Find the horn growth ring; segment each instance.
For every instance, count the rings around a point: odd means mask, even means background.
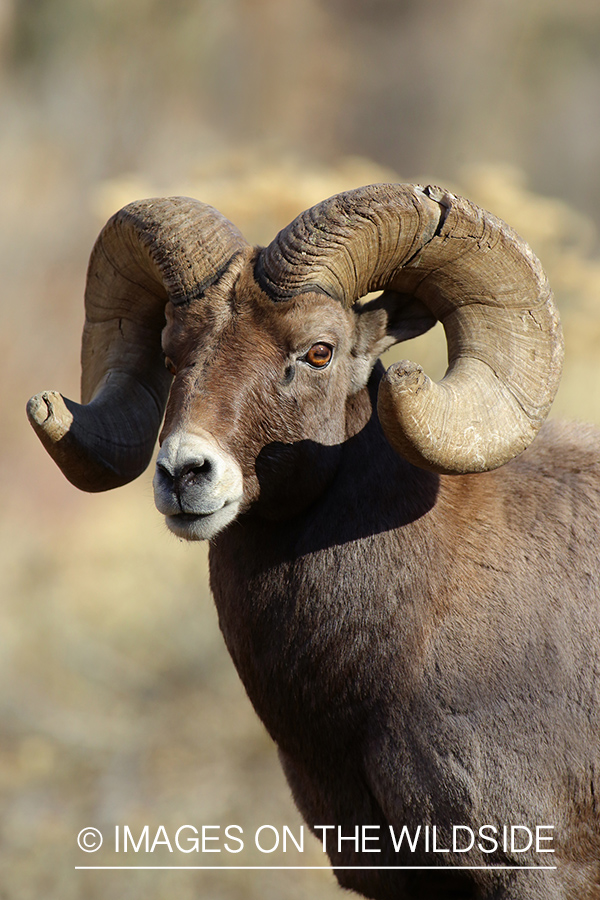
[[[563,341],[557,312],[543,268],[526,243],[502,221],[468,201],[434,187],[403,185],[372,185],[330,198],[302,214],[278,235],[257,261],[257,277],[276,300],[307,290],[322,290],[349,307],[368,291],[389,289],[417,297],[443,323],[448,343],[448,370],[440,383],[433,383],[417,365],[405,361],[392,367],[381,381],[378,408],[381,423],[392,447],[415,464],[437,472],[454,474],[492,470],[520,453],[534,439],[554,399],[562,369]]]
[[[234,255],[248,247],[238,230],[212,207],[186,197],[140,200],[123,208],[112,217],[101,232],[92,251],[87,276],[85,299],[86,316],[82,344],[81,405],[50,391],[39,394],[28,402],[28,416],[38,436],[67,478],[83,491],[102,491],[122,485],[139,476],[149,464],[163,416],[172,378],[163,365],[160,336],[165,323],[165,307],[168,301],[176,305],[188,304],[220,276]]]

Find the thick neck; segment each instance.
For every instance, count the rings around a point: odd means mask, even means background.
[[[420,546],[426,559],[436,552],[429,544],[423,522],[436,504],[439,476],[416,469],[396,455],[386,441],[375,415],[368,417],[364,426],[345,442],[335,477],[319,499],[301,514],[282,522],[272,522],[250,513],[236,521],[210,544],[211,585],[226,643],[251,700],[275,739],[284,745],[293,731],[284,708],[290,703],[290,715],[306,713],[322,728],[335,719],[335,729],[347,738],[378,694],[377,681],[385,682],[384,672],[372,669],[376,656],[387,667],[386,652],[375,650],[381,635],[402,631],[407,663],[419,656],[412,644],[421,630],[410,627],[427,598],[413,597],[412,548]],[[380,584],[372,578],[379,563],[373,555],[380,540],[391,545],[392,566],[397,569],[397,577]],[[335,700],[354,684],[365,688],[347,708],[353,710],[351,723],[342,715],[344,707]],[[352,415],[373,409],[377,378],[355,403]]]
[[[436,503],[444,477],[415,467],[400,457],[387,442],[376,413],[377,390],[384,369],[378,363],[367,386],[347,401],[347,438],[342,447],[335,475],[317,499],[299,513],[273,520],[251,510],[211,543],[211,555],[216,560],[229,552],[225,548],[236,546],[235,561],[236,567],[253,566],[253,561],[263,568],[268,557],[270,565],[292,560],[302,553],[314,552],[410,524],[430,512]]]

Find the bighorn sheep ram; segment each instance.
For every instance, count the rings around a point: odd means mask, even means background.
[[[542,425],[555,393],[562,363],[562,337],[546,276],[529,248],[507,225],[465,200],[434,187],[374,185],[336,195],[300,215],[265,248],[252,248],[221,213],[187,197],[134,202],[111,218],[94,246],[88,274],[82,356],[82,406],[49,391],[31,399],[28,410],[34,429],[69,480],[85,491],[101,491],[127,483],[148,467],[166,406],[154,479],[156,504],[176,536],[210,541],[211,583],[225,640],[252,703],[275,741],[296,803],[309,826],[336,826],[323,833],[340,884],[372,898],[600,899],[600,692],[599,435],[587,426]],[[450,354],[447,375],[436,385],[412,362],[396,363],[386,373],[377,358],[390,345],[427,330],[438,319],[444,324]],[[356,851],[355,828],[370,839]],[[356,301],[377,289],[384,293],[361,305]]]

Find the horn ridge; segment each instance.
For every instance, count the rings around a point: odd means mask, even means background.
[[[374,184],[335,195],[304,212],[278,234],[272,243],[262,251],[257,262],[256,276],[263,289],[276,300],[287,299],[295,293],[316,289],[335,297],[346,306],[351,306],[359,297],[378,287],[372,287],[371,280],[381,278],[381,265],[399,267],[415,255],[434,234],[439,225],[441,213],[439,203],[431,200],[419,186],[406,185]],[[404,210],[404,219],[392,216],[395,210]],[[390,230],[395,224],[395,239]]]
[[[67,478],[83,490],[101,491],[127,483],[143,472],[150,461],[164,412],[172,378],[162,360],[161,333],[165,323],[165,305],[170,301],[176,305],[186,304],[202,294],[229,266],[232,258],[248,246],[241,234],[222,214],[206,204],[183,196],[136,201],[117,212],[104,226],[90,255],[85,292],[86,317],[82,341],[81,405],[50,391],[36,396],[28,403],[28,414],[34,429]]]
[[[305,290],[322,290],[349,307],[367,292],[386,289],[415,296],[443,323],[448,343],[448,369],[440,384],[435,384],[414,364],[404,361],[395,365],[381,380],[378,408],[382,426],[392,446],[417,466],[453,474],[495,469],[522,451],[534,438],[550,408],[559,383],[564,348],[558,315],[543,268],[527,244],[504,222],[470,202],[436,186],[377,184],[336,195],[301,214],[261,253],[256,275],[273,299],[283,299]]]

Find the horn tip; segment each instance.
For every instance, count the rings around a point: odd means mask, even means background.
[[[73,420],[72,414],[68,409],[61,394],[55,391],[44,391],[31,397],[27,404],[27,414],[30,422],[37,433],[41,436],[43,435],[53,443],[62,439],[69,430]]]
[[[383,380],[390,383],[393,388],[394,392],[403,391],[409,392],[415,394],[424,389],[427,390],[431,384],[431,380],[425,373],[422,367],[418,364],[408,360],[403,360],[391,365],[386,372]]]

